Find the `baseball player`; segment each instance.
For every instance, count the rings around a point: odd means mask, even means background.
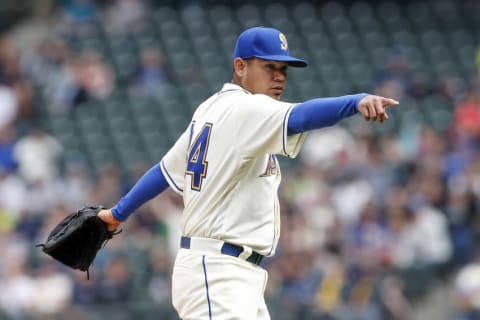
[[[259,265],[264,257],[274,255],[280,234],[280,211],[277,193],[281,178],[277,155],[296,157],[308,131],[332,125],[344,118],[359,113],[367,120],[383,122],[388,119],[385,107],[399,104],[395,100],[374,95],[360,94],[314,99],[297,104],[281,102],[280,98],[286,86],[288,67],[306,67],[308,62],[290,55],[286,36],[274,28],[257,27],[246,30],[238,37],[233,56],[233,80],[199,105],[185,131],[159,163],[152,167],[112,209],[100,211],[99,216],[114,229],[142,204],[159,194],[169,186],[184,198],[184,210],[181,223],[182,236],[172,275],[172,302],[181,319],[271,319],[264,300],[264,292],[267,282],[267,272]]]

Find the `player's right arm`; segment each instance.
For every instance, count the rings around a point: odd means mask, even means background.
[[[281,154],[291,157],[295,157],[308,131],[333,125],[342,119],[358,113],[362,114],[366,120],[383,121],[389,118],[384,110],[386,106],[399,104],[395,100],[363,93],[338,97],[313,99],[296,105],[279,101],[261,94],[238,96],[238,101],[233,108],[233,121],[230,126],[236,129],[234,141],[241,155],[247,158],[251,156],[268,153],[273,154]]]
[[[336,124],[337,122],[346,117],[359,113],[368,121],[368,120],[383,122],[389,118],[385,110],[386,106],[392,106],[400,104],[396,100],[379,96],[364,94],[356,94],[330,98],[321,98],[309,100],[295,106],[289,116],[288,125],[288,134],[291,135],[311,130],[318,129]]]

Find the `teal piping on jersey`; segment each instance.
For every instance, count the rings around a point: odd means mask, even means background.
[[[362,94],[348,95],[330,98],[320,98],[309,100],[295,106],[289,116],[288,125],[288,135],[291,135],[315,129],[319,129],[325,127],[334,125],[343,118],[351,116],[358,112],[357,106],[361,99],[368,95],[362,92]]]
[[[166,175],[165,179],[166,178],[170,186],[172,186],[177,192],[182,193],[183,193],[183,189],[178,186],[173,179],[166,168],[163,162],[163,161],[160,162],[162,170]]]
[[[289,120],[292,109],[295,106],[291,106],[287,111],[285,114],[283,122],[282,131],[282,141],[284,154],[289,157],[290,157],[287,150],[287,137],[285,134],[285,128],[290,125],[285,123],[287,122],[285,121]]]
[[[115,218],[120,221],[125,221],[129,216],[133,212],[146,202],[162,192],[169,186],[160,168],[159,164],[157,164],[151,168],[139,179],[128,193],[123,197],[120,200],[112,209],[112,213]]]
[[[209,318],[211,320],[212,318],[212,314],[210,298],[209,291],[208,281],[206,268],[205,259],[205,255],[203,255],[202,260],[203,269],[204,273],[204,277],[206,289],[206,293],[208,306]]]

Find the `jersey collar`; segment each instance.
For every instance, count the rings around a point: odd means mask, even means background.
[[[240,86],[236,84],[230,83],[225,83],[222,88],[217,94],[222,94],[227,92],[238,91],[242,91],[248,94],[252,94]]]

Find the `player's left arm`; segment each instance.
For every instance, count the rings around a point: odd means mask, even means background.
[[[289,116],[288,125],[288,135],[292,135],[303,132],[333,125],[342,119],[353,115],[359,112],[368,122],[369,120],[382,122],[388,119],[388,115],[385,109],[388,106],[394,106],[400,104],[396,100],[379,96],[366,94],[361,94],[349,95],[338,97],[313,99],[297,105],[293,108]]]

